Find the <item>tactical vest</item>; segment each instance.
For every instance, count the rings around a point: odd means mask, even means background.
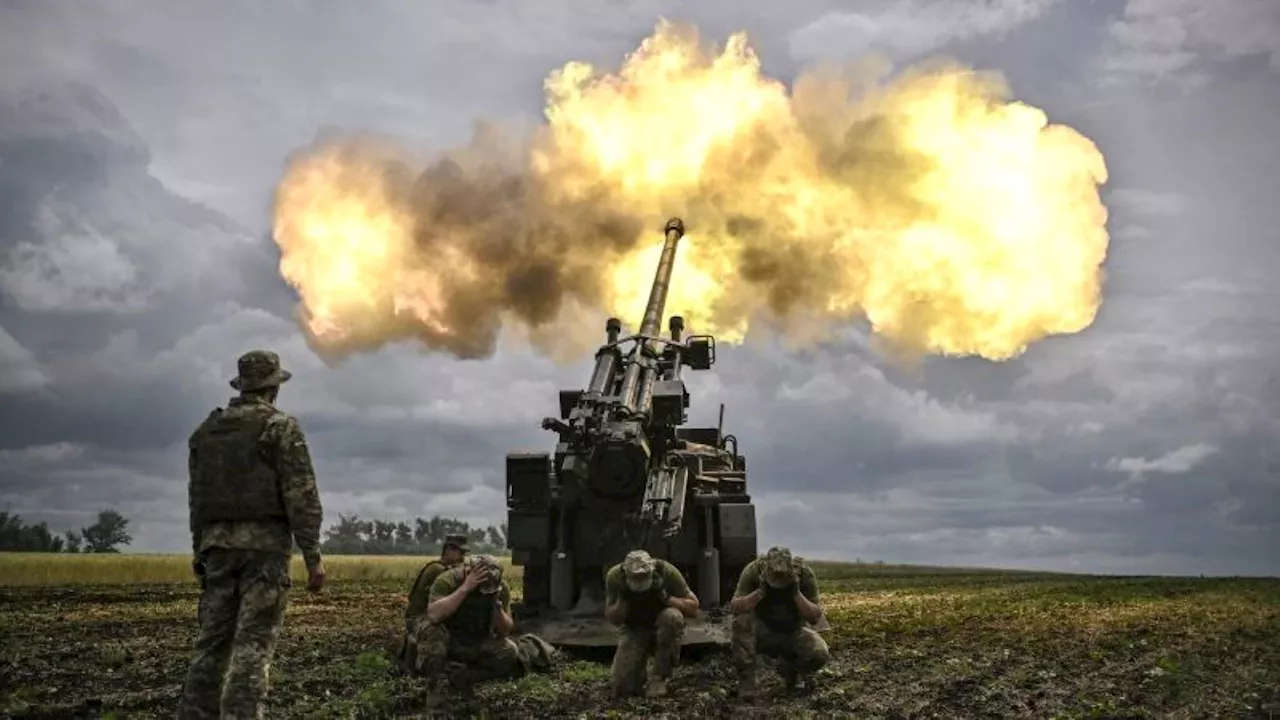
[[[198,527],[221,521],[285,521],[286,516],[277,473],[261,454],[259,442],[273,411],[228,412],[218,409],[213,412],[191,438],[190,447],[195,452],[196,464],[191,489],[193,519]]]
[[[494,607],[502,591],[494,594],[484,594],[477,590],[468,594],[455,613],[446,620],[444,624],[453,638],[474,641],[482,640],[490,634]]]
[[[420,571],[411,589],[405,614],[406,621],[424,614],[429,603],[431,585],[447,567],[439,560],[433,560],[425,565]]]
[[[624,621],[624,625],[631,628],[650,628],[654,626],[658,616],[666,607],[662,595],[662,591],[666,583],[666,569],[661,561],[657,561],[654,568],[654,575],[657,582],[651,584],[649,588],[640,592],[633,591],[624,583],[621,591],[627,602],[628,613]]]
[[[803,620],[796,605],[794,595],[796,591],[795,582],[783,588],[774,588],[766,584],[764,596],[757,605],[755,610],[756,618],[764,624],[770,631],[780,634],[792,634],[803,627]]]

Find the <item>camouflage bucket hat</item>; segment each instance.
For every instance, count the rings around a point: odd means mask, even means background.
[[[255,350],[246,353],[238,359],[238,376],[230,381],[231,388],[241,391],[253,391],[276,386],[288,381],[292,376],[290,372],[281,368],[279,356],[275,353],[270,351]]]
[[[645,550],[636,550],[627,554],[622,563],[623,571],[627,586],[633,591],[639,592],[649,587],[651,583],[655,564],[653,559]]]
[[[478,587],[479,591],[484,594],[492,594],[497,593],[501,586],[502,574],[502,567],[493,556],[485,554],[470,556],[465,566],[468,572],[473,568],[481,568],[489,571],[489,578]]]
[[[771,547],[763,558],[761,564],[762,575],[766,583],[773,587],[778,588],[784,587],[792,583],[794,579],[794,568],[792,555],[787,548]]]

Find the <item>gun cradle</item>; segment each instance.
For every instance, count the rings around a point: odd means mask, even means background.
[[[689,474],[689,470],[684,467],[661,467],[655,469],[650,473],[643,500],[642,518],[658,525],[664,538],[678,535],[682,528]]]

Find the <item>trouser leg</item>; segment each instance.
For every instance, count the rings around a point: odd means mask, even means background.
[[[182,720],[218,719],[221,713],[221,697],[224,678],[230,661],[239,609],[239,594],[233,557],[224,550],[214,549],[205,558],[206,569],[198,612],[199,631],[181,695],[178,717]]]
[[[271,663],[279,636],[291,586],[287,555],[256,553],[246,565],[240,581],[241,595],[235,641],[222,698],[223,719],[228,720],[255,719],[264,717],[264,705],[268,690]]]
[[[615,696],[638,694],[644,685],[645,673],[649,650],[653,640],[653,632],[647,629],[623,627],[620,632],[611,670],[613,692]]]

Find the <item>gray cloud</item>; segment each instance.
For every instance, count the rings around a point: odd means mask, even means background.
[[[585,362],[562,368],[512,345],[485,362],[457,362],[404,345],[328,367],[310,353],[291,319],[294,294],[279,280],[265,212],[285,157],[325,128],[358,126],[431,148],[463,138],[476,115],[528,123],[537,118],[545,72],[572,58],[615,65],[663,14],[696,22],[711,37],[747,28],[768,72],[788,78],[803,61],[880,51],[897,63],[936,52],[1007,70],[1018,93],[1094,138],[1107,156],[1112,236],[1106,299],[1095,325],[1075,336],[1051,338],[1009,363],[933,358],[910,370],[879,359],[859,327],[803,353],[765,336],[721,350],[715,371],[690,374],[693,424],[714,424],[719,402],[747,457],[764,541],[828,557],[1125,572],[1278,572],[1280,466],[1271,448],[1280,432],[1277,302],[1280,153],[1270,135],[1280,104],[1271,69],[1240,66],[1246,56],[1277,57],[1258,30],[1272,20],[1240,3],[1206,9],[1133,3],[1121,14],[1078,2],[887,3],[852,14],[842,3],[816,1],[796,4],[748,2],[736,13],[650,1],[615,8],[568,2],[522,11],[504,3],[327,5],[170,3],[145,10],[133,3],[7,3],[0,26],[0,505],[56,527],[78,527],[108,503],[134,519],[141,549],[185,549],[184,441],[192,426],[229,395],[235,356],[250,347],[273,347],[296,374],[280,399],[309,432],[328,512],[400,517],[440,512],[485,522],[501,521],[503,456],[507,451],[550,450],[554,439],[537,422],[555,411],[556,391],[585,382]],[[1175,94],[1147,85],[1116,87],[1121,79],[1196,78]]]
[[[1103,59],[1108,81],[1114,83],[1173,83],[1184,87],[1204,85],[1214,80],[1215,66],[1250,58],[1259,58],[1274,72],[1280,73],[1280,7],[1269,0],[1226,0],[1208,3],[1191,0],[1131,0],[1126,3],[1123,17],[1110,24],[1109,31],[1113,44]]]
[[[934,52],[959,41],[1002,35],[1040,16],[1059,0],[988,0],[974,3],[883,2],[866,5],[859,11],[845,10],[832,11],[795,30],[789,38],[793,58],[805,61],[855,57],[873,51],[900,58],[910,59]]]
[[[34,354],[22,345],[2,327],[0,327],[0,380],[0,393],[21,393],[39,389],[47,385],[49,381]]]

